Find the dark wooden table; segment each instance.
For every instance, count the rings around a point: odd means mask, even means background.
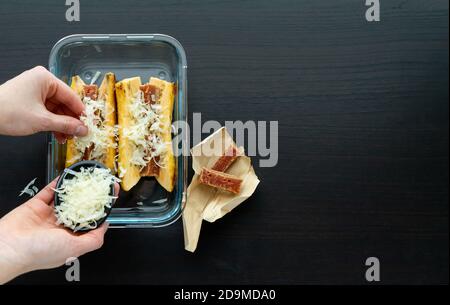
[[[381,263],[381,284],[431,284],[448,283],[449,269],[448,185],[449,181],[449,100],[448,1],[396,0],[381,0],[381,22],[368,24],[364,16],[366,8],[363,0],[319,1],[312,0],[196,1],[81,1],[81,22],[66,23],[64,1],[1,1],[0,8],[0,83],[35,65],[46,65],[51,46],[63,36],[75,33],[164,33],[177,37],[187,50],[189,69],[189,113],[201,112],[203,120],[279,120],[279,163],[273,168],[254,167],[262,181],[254,196],[227,216],[213,224],[204,224],[198,250],[194,255],[183,250],[182,222],[163,229],[135,230],[109,230],[103,249],[81,258],[81,283],[217,284],[365,284],[366,257],[377,256]],[[47,151],[45,134],[20,138],[0,137],[0,216],[25,200],[17,194],[35,176],[39,188],[44,187]],[[56,270],[40,271],[19,277],[12,283],[65,283],[65,267]]]

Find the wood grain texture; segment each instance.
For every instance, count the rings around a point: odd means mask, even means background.
[[[75,33],[163,33],[176,37],[184,46],[188,55],[189,113],[201,112],[203,120],[279,120],[279,162],[275,168],[260,168],[254,157],[255,171],[262,181],[254,196],[224,218],[213,224],[204,224],[197,253],[184,252],[181,222],[158,230],[109,230],[103,249],[81,258],[82,283],[215,284],[364,284],[365,259],[370,256],[379,257],[382,267],[382,284],[448,284],[448,263],[449,103],[448,0],[424,1],[382,1],[381,23],[366,23],[364,1],[348,0],[337,1],[289,0],[217,1],[82,1],[81,22],[66,23],[64,1],[29,1],[0,2],[0,83],[35,65],[46,65],[51,46],[63,36]],[[23,186],[34,177],[38,177],[38,186],[42,188],[45,178],[47,148],[44,134],[21,138],[1,137],[0,215],[4,214],[22,201],[17,195]],[[64,268],[26,274],[13,283],[64,283]]]

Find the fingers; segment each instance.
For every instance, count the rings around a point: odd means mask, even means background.
[[[85,233],[78,236],[74,236],[77,249],[76,248],[76,252],[77,252],[75,256],[79,256],[92,251],[99,249],[103,244],[104,240],[104,236],[108,228],[108,224],[104,223],[98,228]]]
[[[88,131],[87,127],[79,120],[67,115],[60,115],[49,112],[48,111],[43,119],[42,126],[42,131],[49,131],[58,132],[66,135],[83,136],[87,135]]]
[[[60,177],[58,177],[51,182],[51,183],[46,186],[39,192],[33,197],[40,200],[41,200],[47,204],[51,204],[54,198],[54,190],[52,190],[56,188],[57,179]]]
[[[81,100],[75,92],[66,84],[50,73],[49,73],[48,91],[47,89],[46,99],[50,99],[55,103],[63,104],[69,108],[74,114],[79,115],[83,112],[85,107]]]
[[[114,187],[116,196],[118,196],[120,191],[120,186],[116,181]]]
[[[45,104],[45,106],[50,112],[58,114],[62,114],[70,116],[77,118],[79,118],[79,116],[66,106],[57,102],[55,102],[51,100],[47,100]]]
[[[48,106],[54,105],[50,103],[50,105],[47,105],[47,109],[54,113],[64,115],[74,116],[74,114],[68,109],[63,105],[55,106],[57,107],[53,109],[55,110],[50,110],[50,107]],[[64,133],[57,132],[53,132],[54,135],[58,143],[63,144],[65,144],[68,139],[72,138],[72,136],[63,134]]]
[[[67,136],[63,134],[58,132],[55,132],[53,133],[56,139],[59,144],[65,144],[67,141]]]

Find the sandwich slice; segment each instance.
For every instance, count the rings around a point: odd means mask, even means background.
[[[75,137],[67,141],[66,159],[65,166],[67,167],[81,160],[95,160],[101,162],[110,169],[112,173],[116,172],[115,158],[117,145],[115,136],[116,112],[116,104],[114,91],[115,85],[115,75],[112,73],[107,73],[104,78],[100,86],[94,85],[88,85],[77,75],[72,78],[71,87],[79,96],[85,105],[85,113],[80,116],[80,120],[88,127],[88,134],[83,137]]]
[[[159,184],[169,192],[173,192],[175,176],[175,161],[172,146],[171,129],[175,87],[173,83],[151,77],[148,83],[142,85],[140,77],[133,77],[121,81],[116,84],[116,90],[119,128],[118,133],[119,142],[118,171],[122,187],[126,192],[137,184],[141,177],[150,176],[155,177]]]

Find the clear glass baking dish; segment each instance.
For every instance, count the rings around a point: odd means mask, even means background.
[[[78,34],[64,37],[53,46],[49,58],[49,71],[68,84],[72,76],[79,75],[88,84],[97,71],[101,72],[100,81],[105,73],[110,71],[115,73],[117,80],[139,75],[144,83],[152,76],[164,79],[175,83],[177,90],[174,103],[173,121],[186,121],[187,111],[187,67],[186,56],[182,46],[177,40],[169,36],[160,34]],[[180,217],[186,199],[187,161],[186,156],[181,155],[176,158],[176,178],[175,187],[172,193],[166,191],[151,177],[141,178],[140,182],[128,192],[121,190],[120,195],[108,219],[111,227],[159,227],[166,226],[174,222]],[[66,146],[58,144],[53,135],[49,134],[48,139],[48,152],[47,181],[51,181],[59,175],[64,168]]]

